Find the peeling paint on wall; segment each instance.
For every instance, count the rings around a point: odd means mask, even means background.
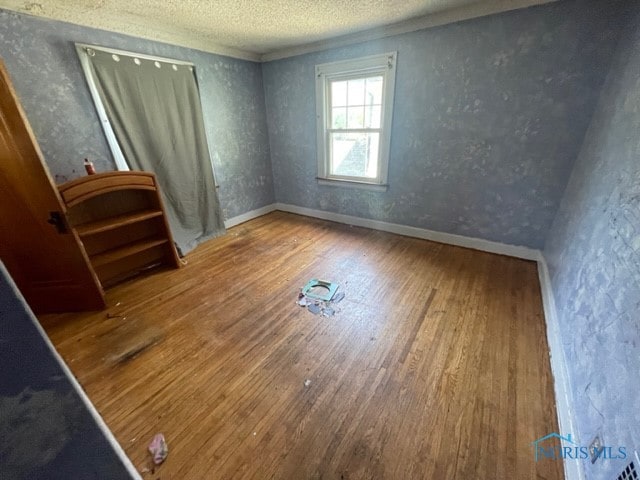
[[[132,478],[109,442],[67,377],[35,325],[36,320],[18,296],[17,291],[0,260],[0,363],[2,370],[0,377],[0,479],[50,480],[106,478],[116,480],[123,480]]]
[[[20,478],[23,473],[44,467],[55,459],[64,449],[71,440],[74,426],[78,424],[82,406],[72,394],[63,395],[52,389],[39,391],[27,387],[16,396],[0,396],[0,409],[3,413],[0,417],[0,449],[3,465],[0,469],[4,478]]]
[[[375,41],[263,64],[273,170],[277,201],[285,203],[540,249],[554,217],[590,119],[619,35],[619,14],[605,2],[565,1],[405,34]],[[385,193],[317,185],[314,65],[373,54],[398,50],[398,61],[389,168],[389,189]]]

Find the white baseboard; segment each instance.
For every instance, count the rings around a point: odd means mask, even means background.
[[[275,209],[287,212],[353,225],[439,242],[533,261],[537,261],[543,303],[552,374],[554,379],[554,387],[559,428],[561,434],[571,433],[576,436],[577,432],[572,410],[571,390],[564,351],[562,345],[556,308],[547,265],[542,252],[538,250],[452,234],[351,216],[311,209],[288,204],[276,203]],[[585,480],[585,474],[582,461],[567,459],[564,463],[565,476],[566,480]]]
[[[276,203],[274,209],[283,211],[341,223],[383,231],[411,237],[419,238],[452,245],[524,259],[536,261],[540,258],[540,251],[526,247],[510,245],[476,238],[441,232],[403,225],[318,210],[288,204]]]
[[[362,227],[483,251],[529,260],[537,261],[550,356],[551,369],[554,380],[554,387],[559,428],[561,434],[571,433],[576,436],[577,430],[572,411],[569,379],[566,361],[560,335],[557,313],[547,265],[542,252],[538,250],[475,238],[418,228],[318,210],[282,203],[275,203],[233,218],[224,223],[230,227],[276,210]],[[565,478],[569,480],[584,480],[586,475],[581,461],[568,459],[564,462]]]
[[[547,264],[541,252],[538,261],[538,271],[543,303],[544,314],[546,322],[551,368],[554,380],[554,386],[556,401],[556,407],[560,434],[565,436],[568,432],[575,436],[578,432],[572,409],[571,390],[566,359],[561,341],[558,318],[553,291]],[[581,460],[565,459],[564,463],[565,479],[570,480],[585,480],[585,475],[584,467]]]
[[[267,214],[275,210],[276,209],[275,204],[270,204],[259,208],[231,218],[224,221],[225,228],[230,228],[253,219]]]

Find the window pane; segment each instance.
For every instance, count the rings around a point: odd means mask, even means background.
[[[331,134],[331,158],[330,173],[333,175],[339,175],[372,178],[376,178],[378,169],[379,133],[332,132]]]
[[[348,80],[348,106],[360,106],[364,105],[365,95],[365,79],[357,79],[353,80]]]
[[[348,128],[352,129],[357,128],[364,128],[364,106],[359,106],[357,107],[348,107]]]
[[[383,76],[377,76],[375,77],[370,77],[366,79],[366,93],[365,104],[368,105],[382,105],[382,96]]]
[[[336,81],[331,83],[331,106],[347,106],[347,81]]]
[[[365,106],[365,128],[380,128],[381,116],[381,106]]]
[[[342,129],[347,127],[347,108],[345,107],[332,108],[332,115],[331,128],[336,129]]]

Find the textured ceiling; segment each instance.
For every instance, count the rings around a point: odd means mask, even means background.
[[[257,59],[262,55],[306,44],[310,44],[356,32],[412,19],[489,3],[505,3],[505,11],[515,0],[399,0],[179,0],[0,0],[0,7],[21,12],[93,27],[244,58]],[[525,3],[544,3],[530,0]]]

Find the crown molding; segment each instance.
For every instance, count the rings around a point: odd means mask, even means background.
[[[267,62],[324,50],[342,47],[424,29],[504,12],[519,9],[555,2],[559,0],[490,0],[472,4],[407,20],[393,24],[379,27],[320,41],[293,47],[281,49],[266,53],[260,56],[260,62]]]
[[[255,62],[267,62],[290,57],[379,39],[387,37],[485,16],[554,2],[559,0],[495,0],[481,1],[468,5],[430,14],[396,23],[331,38],[324,40],[276,50],[262,54],[217,44],[203,39],[195,35],[163,32],[155,35],[141,33],[131,26],[125,26],[118,30],[106,28],[98,22],[71,22],[57,16],[49,16],[15,6],[15,0],[0,0],[0,10],[10,11],[18,14],[92,28],[148,40],[201,51],[233,58]]]
[[[105,28],[101,23],[70,21],[57,16],[48,16],[32,12],[10,5],[5,4],[10,2],[0,0],[0,11],[4,10],[13,13],[45,20],[53,21],[95,29],[127,36],[137,38],[184,48],[192,49],[223,56],[255,62],[261,62],[261,54],[214,43],[204,40],[194,35],[172,34],[165,34],[152,35],[141,33],[131,26],[125,26],[118,30],[111,28]]]

